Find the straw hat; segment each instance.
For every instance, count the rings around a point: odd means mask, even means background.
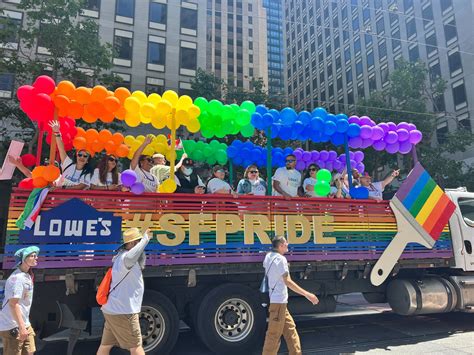
[[[142,234],[141,234],[139,229],[137,228],[130,228],[123,233],[123,245],[133,241],[138,240],[142,238]]]

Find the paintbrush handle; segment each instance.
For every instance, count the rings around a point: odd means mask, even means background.
[[[371,282],[374,286],[378,286],[382,284],[387,278],[403,252],[408,242],[408,238],[406,237],[406,233],[400,232],[395,235],[395,236],[385,250],[377,262],[374,266],[371,272],[370,278]]]

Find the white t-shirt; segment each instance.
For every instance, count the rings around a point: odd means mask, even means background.
[[[230,184],[229,184],[225,181],[215,177],[210,180],[209,181],[207,185],[207,193],[213,194],[214,192],[215,194],[217,190],[225,189],[230,193],[231,189],[232,191]]]
[[[30,274],[23,272],[19,269],[16,269],[7,280],[5,286],[5,297],[2,305],[3,307],[0,313],[0,331],[10,330],[19,326],[13,317],[11,310],[10,301],[6,301],[12,298],[19,299],[19,303],[22,317],[26,327],[30,326],[29,316],[33,297],[33,282]]]
[[[110,172],[108,172],[106,178],[106,182],[105,184],[100,181],[99,173],[99,169],[97,168],[96,168],[93,173],[92,177],[91,182],[92,185],[101,186],[109,186],[113,184],[112,173]],[[118,175],[118,184],[120,184],[120,172]]]
[[[314,190],[314,185],[315,185],[317,181],[315,178],[309,177],[310,178],[306,178],[303,183],[303,187],[305,195],[311,197],[320,197],[316,195]],[[312,187],[311,191],[307,191],[306,187],[308,186],[309,185],[313,186],[313,189]]]
[[[383,198],[383,193],[384,189],[382,183],[383,182],[374,182],[369,186],[367,188],[369,192],[369,199],[373,199],[382,200]]]
[[[62,186],[75,186],[81,184],[81,183],[90,186],[90,182],[91,176],[90,174],[84,174],[83,173],[81,177],[82,170],[78,170],[70,157],[67,156],[61,164],[63,182],[62,180]]]
[[[264,196],[266,193],[266,188],[264,184],[258,179],[254,180],[250,180],[249,178],[249,182],[251,183],[251,191],[253,195]]]
[[[266,256],[263,263],[268,280],[269,289],[270,303],[275,303],[282,304],[288,302],[288,289],[282,277],[285,273],[289,273],[289,269],[288,264],[286,258],[282,255],[278,253],[274,252],[269,252]]]
[[[145,188],[145,192],[157,192],[158,182],[157,183],[157,178],[149,172],[147,172],[142,169],[137,165],[134,171],[137,175],[137,182],[142,182]]]
[[[301,173],[294,169],[289,170],[285,167],[281,167],[276,170],[274,175],[272,179],[280,182],[280,186],[282,190],[288,194],[293,197],[298,197],[298,188],[301,183]],[[273,190],[273,196],[282,196],[274,188]]]

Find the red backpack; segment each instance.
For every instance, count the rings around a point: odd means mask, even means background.
[[[97,290],[96,296],[96,300],[99,305],[103,305],[107,303],[110,293],[114,291],[126,277],[130,272],[131,268],[127,273],[117,285],[116,284],[112,290],[110,290],[110,288],[112,280],[112,268],[109,268],[106,273],[99,286]]]

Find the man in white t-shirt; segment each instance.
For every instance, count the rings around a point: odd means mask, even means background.
[[[381,181],[375,182],[372,183],[372,179],[370,175],[366,172],[359,178],[361,185],[367,188],[369,192],[369,199],[371,199],[379,201],[383,200],[383,192],[386,186],[392,182],[395,177],[399,176],[399,170],[394,170],[388,177]]]
[[[287,309],[288,297],[288,288],[300,295],[305,297],[314,305],[319,303],[318,297],[312,293],[305,290],[296,284],[291,278],[287,261],[284,255],[288,250],[288,242],[283,236],[276,236],[272,241],[272,252],[267,254],[263,263],[268,280],[270,301],[268,330],[267,330],[262,355],[276,355],[279,349],[281,336],[285,339],[290,354],[302,354],[300,341],[293,318]]]
[[[37,265],[37,260],[39,248],[35,246],[30,246],[19,250],[15,253],[18,263],[17,267],[9,277],[6,282],[5,287],[5,295],[0,313],[0,335],[3,339],[3,354],[32,354],[36,351],[34,338],[35,334],[30,322],[29,318],[33,297],[33,281],[31,269]]]
[[[298,189],[301,184],[301,173],[295,169],[296,163],[296,157],[291,154],[286,157],[285,162],[285,167],[281,167],[276,170],[274,176],[272,177],[273,183],[273,196],[298,197]]]

